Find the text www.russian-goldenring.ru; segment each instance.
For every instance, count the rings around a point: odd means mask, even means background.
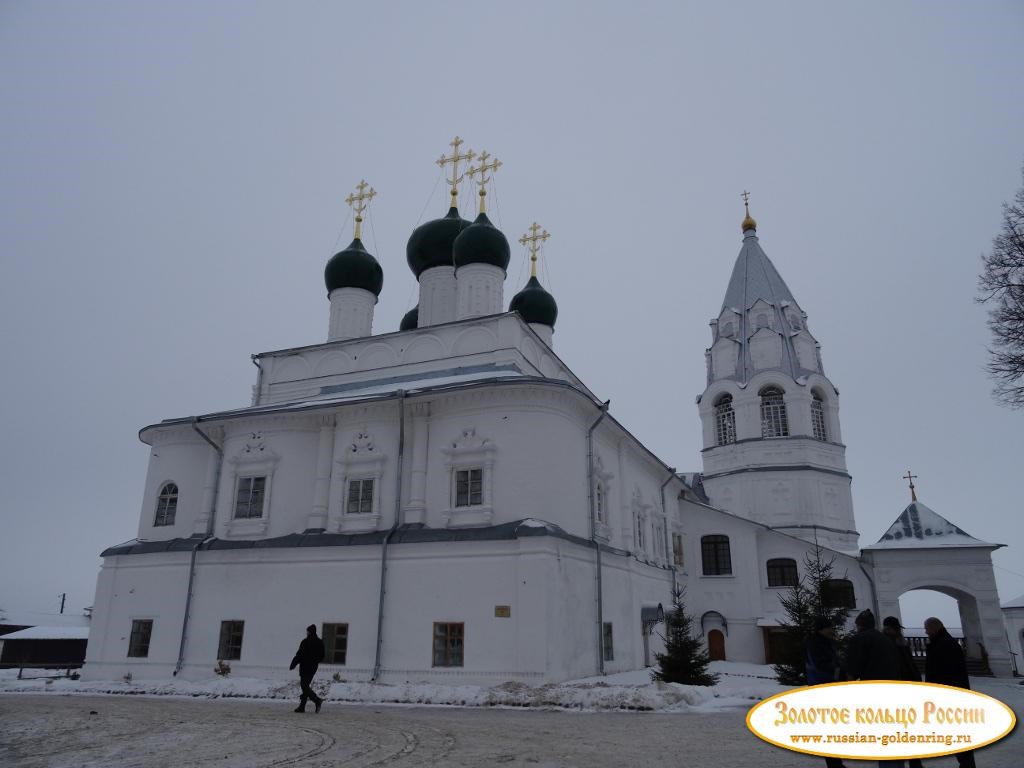
[[[914,734],[903,732],[883,735],[854,733],[855,734],[823,734],[805,735],[795,734],[790,736],[792,744],[879,744],[884,747],[894,744],[916,743],[921,744],[942,744],[949,747],[955,744],[968,744],[972,742],[971,734]]]

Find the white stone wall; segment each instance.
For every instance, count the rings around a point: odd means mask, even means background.
[[[499,267],[490,264],[472,263],[460,267],[455,271],[456,287],[456,319],[460,320],[475,317],[498,314],[504,312],[503,289],[505,271]]]
[[[329,295],[330,313],[328,342],[371,336],[372,331],[372,321],[377,298],[372,292],[359,288],[346,287],[333,290]]]

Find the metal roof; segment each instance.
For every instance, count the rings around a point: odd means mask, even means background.
[[[915,501],[906,507],[878,542],[864,549],[926,548],[970,547],[996,548],[1003,546],[979,540],[971,535],[919,501]]]

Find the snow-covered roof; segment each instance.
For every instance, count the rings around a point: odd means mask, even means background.
[[[1002,608],[1024,608],[1024,594],[1023,594],[1001,605]]]
[[[5,610],[0,613],[0,624],[12,626],[22,626],[31,627],[43,625],[50,626],[89,626],[89,618],[81,614],[64,614],[14,610],[12,611]]]
[[[878,542],[864,549],[976,547],[994,548],[1001,546],[980,540],[970,535],[919,501],[912,501],[903,511]]]
[[[87,640],[89,636],[89,626],[34,626],[0,636],[0,640],[4,641],[15,640]]]

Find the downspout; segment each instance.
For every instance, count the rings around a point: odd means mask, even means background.
[[[591,526],[591,540],[594,546],[596,558],[596,596],[598,671],[601,676],[605,674],[603,646],[603,619],[602,564],[600,543],[597,538],[597,531],[596,508],[594,491],[593,432],[607,415],[610,399],[599,406],[600,414],[596,420],[590,427],[587,433],[587,460],[588,498]]]
[[[399,431],[398,450],[396,462],[395,497],[395,508],[394,521],[390,529],[385,536],[382,545],[376,644],[375,659],[371,682],[375,682],[379,677],[381,669],[382,646],[383,636],[382,632],[385,602],[388,546],[392,537],[402,522],[401,517],[401,498],[405,432],[404,425],[404,418],[405,390],[397,390],[399,417]]]
[[[256,354],[251,354],[251,360],[258,369],[257,380],[254,394],[252,404],[254,406],[260,405],[262,392],[263,368],[259,361],[260,356]]]
[[[665,488],[672,480],[676,478],[676,468],[669,468],[670,474],[662,484],[660,490],[660,494],[662,509],[662,514],[665,525],[664,531],[666,559],[669,564],[672,578],[672,589],[673,599],[677,588],[676,573],[676,568],[673,550],[671,544],[671,535],[669,521],[665,499]]]
[[[213,534],[223,459],[223,449],[210,439],[197,425],[198,417],[193,417],[191,424],[192,428],[215,450],[218,456],[215,474],[211,507],[209,514],[205,536],[193,546],[190,555],[189,574],[185,607],[178,656],[173,673],[175,677],[182,669],[185,650],[196,569],[197,552],[201,546],[213,538]]]

